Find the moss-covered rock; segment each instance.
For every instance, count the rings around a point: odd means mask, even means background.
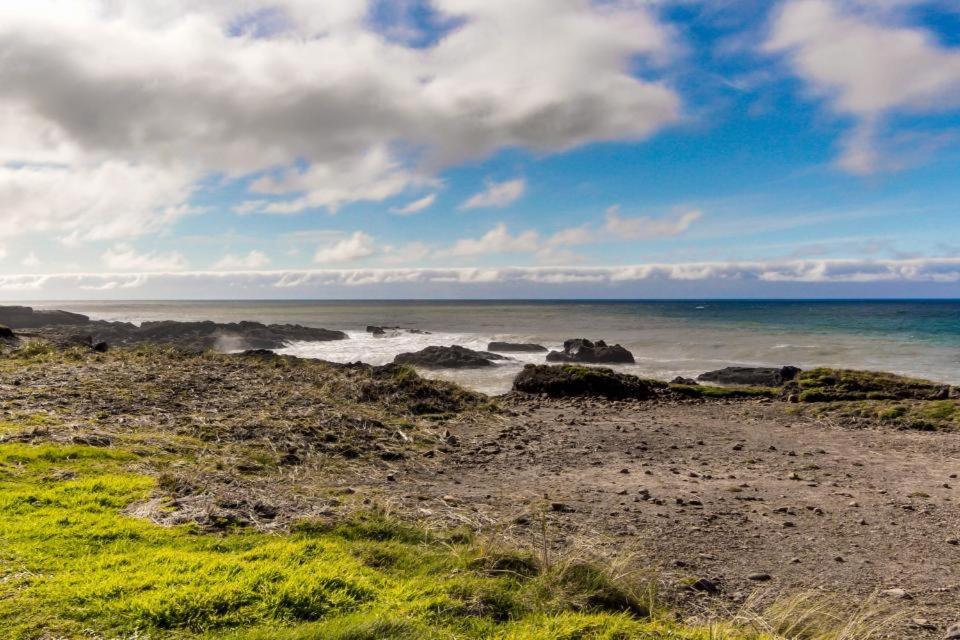
[[[946,400],[957,392],[948,386],[930,381],[910,378],[889,373],[823,368],[818,368],[800,373],[797,379],[783,387],[783,397],[793,397],[801,402],[824,402],[858,400]]]

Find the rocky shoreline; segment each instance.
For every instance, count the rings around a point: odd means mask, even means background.
[[[663,595],[683,614],[731,610],[762,588],[785,596],[812,588],[902,608],[908,613],[887,638],[941,639],[960,611],[960,479],[960,404],[956,388],[887,374],[821,369],[760,368],[709,373],[700,381],[653,382],[610,369],[573,363],[530,365],[518,374],[514,391],[497,399],[420,377],[407,365],[336,364],[276,355],[268,347],[231,355],[200,349],[226,329],[267,341],[294,339],[300,329],[286,325],[182,323],[151,332],[104,322],[121,338],[103,352],[84,342],[51,339],[82,334],[98,323],[72,318],[73,324],[10,330],[0,370],[5,427],[0,443],[79,445],[136,452],[136,467],[159,478],[151,499],[129,506],[128,513],[166,525],[192,523],[210,532],[236,527],[283,531],[304,518],[333,520],[382,502],[404,519],[497,534],[521,545],[539,535],[556,552],[587,540],[597,551],[613,556],[630,549],[643,549],[637,561],[656,573]],[[183,348],[171,349],[168,336],[184,338]],[[441,360],[460,350],[432,350]]]

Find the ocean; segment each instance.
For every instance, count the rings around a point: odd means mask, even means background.
[[[888,371],[960,385],[960,300],[840,301],[684,301],[71,301],[26,303],[39,308],[56,308],[85,313],[96,319],[140,322],[159,319],[232,321],[251,320],[272,323],[293,323],[346,331],[351,339],[335,342],[291,344],[283,353],[340,362],[389,363],[396,354],[435,345],[460,345],[483,350],[490,340],[539,343],[549,348],[559,348],[565,338],[583,337],[621,344],[633,351],[637,364],[614,367],[629,373],[663,379],[692,375],[729,365],[794,365],[806,368],[818,365]],[[543,362],[543,354],[515,354],[515,359],[484,370],[426,372],[491,394],[508,391],[513,376],[527,362]],[[416,328],[432,332],[428,335],[401,333],[376,338],[364,331],[370,324]]]

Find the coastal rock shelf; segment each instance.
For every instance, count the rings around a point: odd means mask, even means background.
[[[277,349],[295,341],[327,341],[348,339],[344,332],[292,324],[267,324],[247,321],[234,323],[162,321],[145,322],[140,325],[126,322],[95,321],[84,315],[61,311],[40,311],[27,307],[0,307],[0,323],[14,329],[30,329],[29,336],[43,338],[58,344],[72,344],[134,346],[146,344],[170,344],[186,350],[201,351],[212,349],[227,351],[247,349]]]

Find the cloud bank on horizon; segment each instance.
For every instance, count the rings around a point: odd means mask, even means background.
[[[129,0],[10,0],[0,10],[0,297],[286,296],[397,295],[672,295],[709,295],[720,282],[729,295],[776,295],[776,282],[799,295],[819,295],[838,282],[847,294],[913,295],[919,283],[929,295],[960,295],[960,216],[960,8],[946,0],[742,0],[720,4],[694,0],[241,0]]]

